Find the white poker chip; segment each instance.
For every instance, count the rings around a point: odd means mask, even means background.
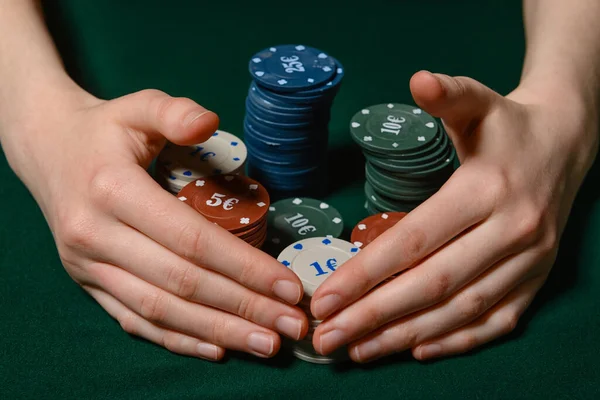
[[[247,149],[243,141],[236,136],[226,131],[217,130],[210,139],[203,143],[189,146],[179,146],[171,143],[167,144],[161,153],[159,154],[158,161],[170,174],[178,178],[189,182],[204,177],[221,174],[231,174],[240,170],[243,166],[247,157]]]
[[[316,237],[298,241],[290,245],[282,251],[277,259],[280,263],[294,271],[303,283],[305,295],[312,296],[317,289],[338,267],[358,253],[361,250],[353,244],[337,238],[320,237]]]

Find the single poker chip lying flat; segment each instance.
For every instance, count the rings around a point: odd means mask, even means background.
[[[199,179],[186,185],[178,194],[179,199],[192,207],[210,221],[233,233],[247,230],[261,222],[266,216],[270,202],[269,196],[265,188],[259,183],[248,177],[240,175],[217,175],[210,177]]]
[[[360,248],[364,248],[382,234],[393,226],[408,214],[404,212],[391,212],[387,213],[381,213],[367,217],[358,223],[353,230],[351,234],[351,242],[356,246]]]
[[[249,64],[250,73],[257,83],[269,89],[286,92],[291,91],[308,90],[321,85],[333,79],[336,73],[336,61],[318,49],[302,45],[279,45],[262,50],[251,57]]]
[[[269,208],[268,221],[270,237],[279,241],[291,243],[304,238],[329,236],[337,238],[342,234],[344,224],[341,214],[333,207],[322,201],[310,198],[300,198],[296,197],[278,201],[272,204]]]
[[[280,263],[294,271],[299,278],[303,283],[305,295],[312,296],[317,289],[336,269],[355,255],[361,250],[352,243],[336,238],[316,237],[314,238],[304,239],[290,245],[281,252],[277,259]]]
[[[188,182],[197,179],[208,176],[219,174],[230,174],[242,168],[247,158],[247,149],[243,141],[236,136],[226,131],[217,130],[206,142],[189,146],[180,146],[170,143],[168,143],[158,156],[158,162],[162,165],[164,169],[177,178]]]
[[[355,114],[351,120],[350,127],[351,136],[361,147],[374,152],[382,152],[399,153],[417,150],[427,146],[438,137],[440,127],[434,118],[419,108],[400,104],[390,103],[375,105],[364,109]]]

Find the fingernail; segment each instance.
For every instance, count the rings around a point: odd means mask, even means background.
[[[192,123],[204,115],[211,112],[212,111],[206,110],[200,112],[196,111],[190,113],[184,118],[183,122],[183,126],[186,127],[190,126]]]
[[[206,359],[213,360],[217,360],[218,356],[218,348],[214,345],[207,343],[198,343],[196,347],[196,350],[201,357]]]
[[[280,332],[293,339],[299,340],[301,332],[302,324],[301,320],[288,316],[281,316],[276,319],[275,324],[276,329]]]
[[[427,344],[429,345],[425,345],[421,346],[420,351],[420,358],[423,360],[436,357],[440,355],[442,351],[442,346],[439,344]]]
[[[337,310],[341,304],[341,297],[336,294],[330,294],[316,301],[314,307],[314,316],[319,319],[323,319]]]
[[[273,291],[276,296],[282,299],[291,304],[296,304],[300,300],[301,294],[301,290],[300,286],[293,282],[284,280],[279,280],[275,282],[273,287]]]
[[[355,354],[357,361],[362,362],[367,361],[381,354],[381,346],[378,340],[371,340],[355,347]]]
[[[321,335],[320,340],[319,347],[319,351],[322,355],[324,350],[328,352],[328,353],[332,351],[340,345],[343,344],[344,336],[343,332],[336,329]]]
[[[247,343],[250,350],[255,354],[262,357],[266,357],[270,356],[273,352],[274,344],[273,338],[269,335],[262,333],[258,332],[254,332],[249,335],[247,339]]]

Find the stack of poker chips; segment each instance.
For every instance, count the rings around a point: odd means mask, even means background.
[[[204,177],[221,174],[238,174],[243,173],[247,154],[246,146],[238,137],[228,132],[217,130],[210,139],[203,143],[189,146],[180,146],[170,143],[166,145],[157,158],[155,170],[155,177],[161,186],[175,195],[189,183]]]
[[[307,335],[303,340],[290,343],[293,354],[298,358],[308,362],[320,364],[328,364],[348,360],[347,350],[342,348],[327,356],[323,356],[316,352],[312,343],[314,331],[321,322],[313,317],[310,311],[310,303],[312,296],[317,289],[338,267],[358,253],[360,249],[352,244],[341,239],[322,237],[313,237],[315,238],[304,239],[290,245],[281,252],[277,260],[296,274],[302,282],[304,289],[304,296],[299,305],[306,313],[309,319],[309,330]]]
[[[289,245],[299,240],[315,237],[339,238],[343,231],[344,222],[341,215],[334,207],[323,201],[304,197],[298,197],[280,200],[274,203],[269,207],[267,240],[263,250],[275,257]]]
[[[355,114],[351,121],[350,130],[353,140],[360,145],[366,159],[366,174],[365,193],[367,200],[365,207],[370,214],[394,211],[409,212],[436,192],[447,180],[453,172],[456,159],[456,152],[449,138],[439,123],[431,116],[420,109],[413,106],[398,104],[381,104],[366,108]]]
[[[372,215],[360,221],[353,229],[351,235],[351,242],[358,248],[363,249],[386,231],[394,226],[408,214],[404,212],[390,212],[388,213],[381,213]],[[399,274],[394,274],[382,282],[385,283],[393,279],[393,278]]]
[[[249,62],[249,70],[253,79],[246,100],[246,114],[244,122],[244,137],[248,150],[248,175],[260,181],[266,186],[270,193],[282,198],[300,194],[318,193],[324,186],[324,171],[328,139],[328,126],[331,106],[340,86],[344,73],[342,66],[338,61],[319,50],[304,45],[282,45],[263,50],[254,55]]]
[[[243,175],[216,175],[209,177],[201,178],[187,184],[177,195],[180,200],[193,208],[208,220],[228,231],[256,248],[261,248],[266,239],[267,223],[267,215],[270,202],[269,195],[264,187],[257,182]]]

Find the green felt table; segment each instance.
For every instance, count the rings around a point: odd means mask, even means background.
[[[50,232],[33,199],[0,156],[0,398],[112,399],[279,398],[401,398],[405,399],[458,398],[498,399],[539,398],[589,399],[600,396],[600,295],[600,210],[599,169],[594,167],[579,195],[563,239],[558,261],[547,283],[515,331],[507,337],[468,355],[422,364],[404,353],[369,365],[346,364],[331,366],[312,365],[283,353],[268,361],[234,353],[218,364],[180,356],[125,333],[63,270]],[[344,63],[347,75],[332,111],[330,150],[331,180],[327,200],[341,211],[349,229],[364,216],[362,185],[363,158],[347,132],[350,117],[363,106],[385,102],[412,102],[407,81],[419,68],[474,77],[505,95],[518,83],[525,46],[520,1],[392,1],[374,0],[363,2],[321,1],[181,1],[66,0],[46,4],[49,21],[71,74],[87,89],[106,99],[146,88],[158,88],[176,96],[188,96],[221,115],[221,128],[241,135],[245,93],[250,81],[246,62],[254,51],[279,43],[305,43],[329,52]]]

